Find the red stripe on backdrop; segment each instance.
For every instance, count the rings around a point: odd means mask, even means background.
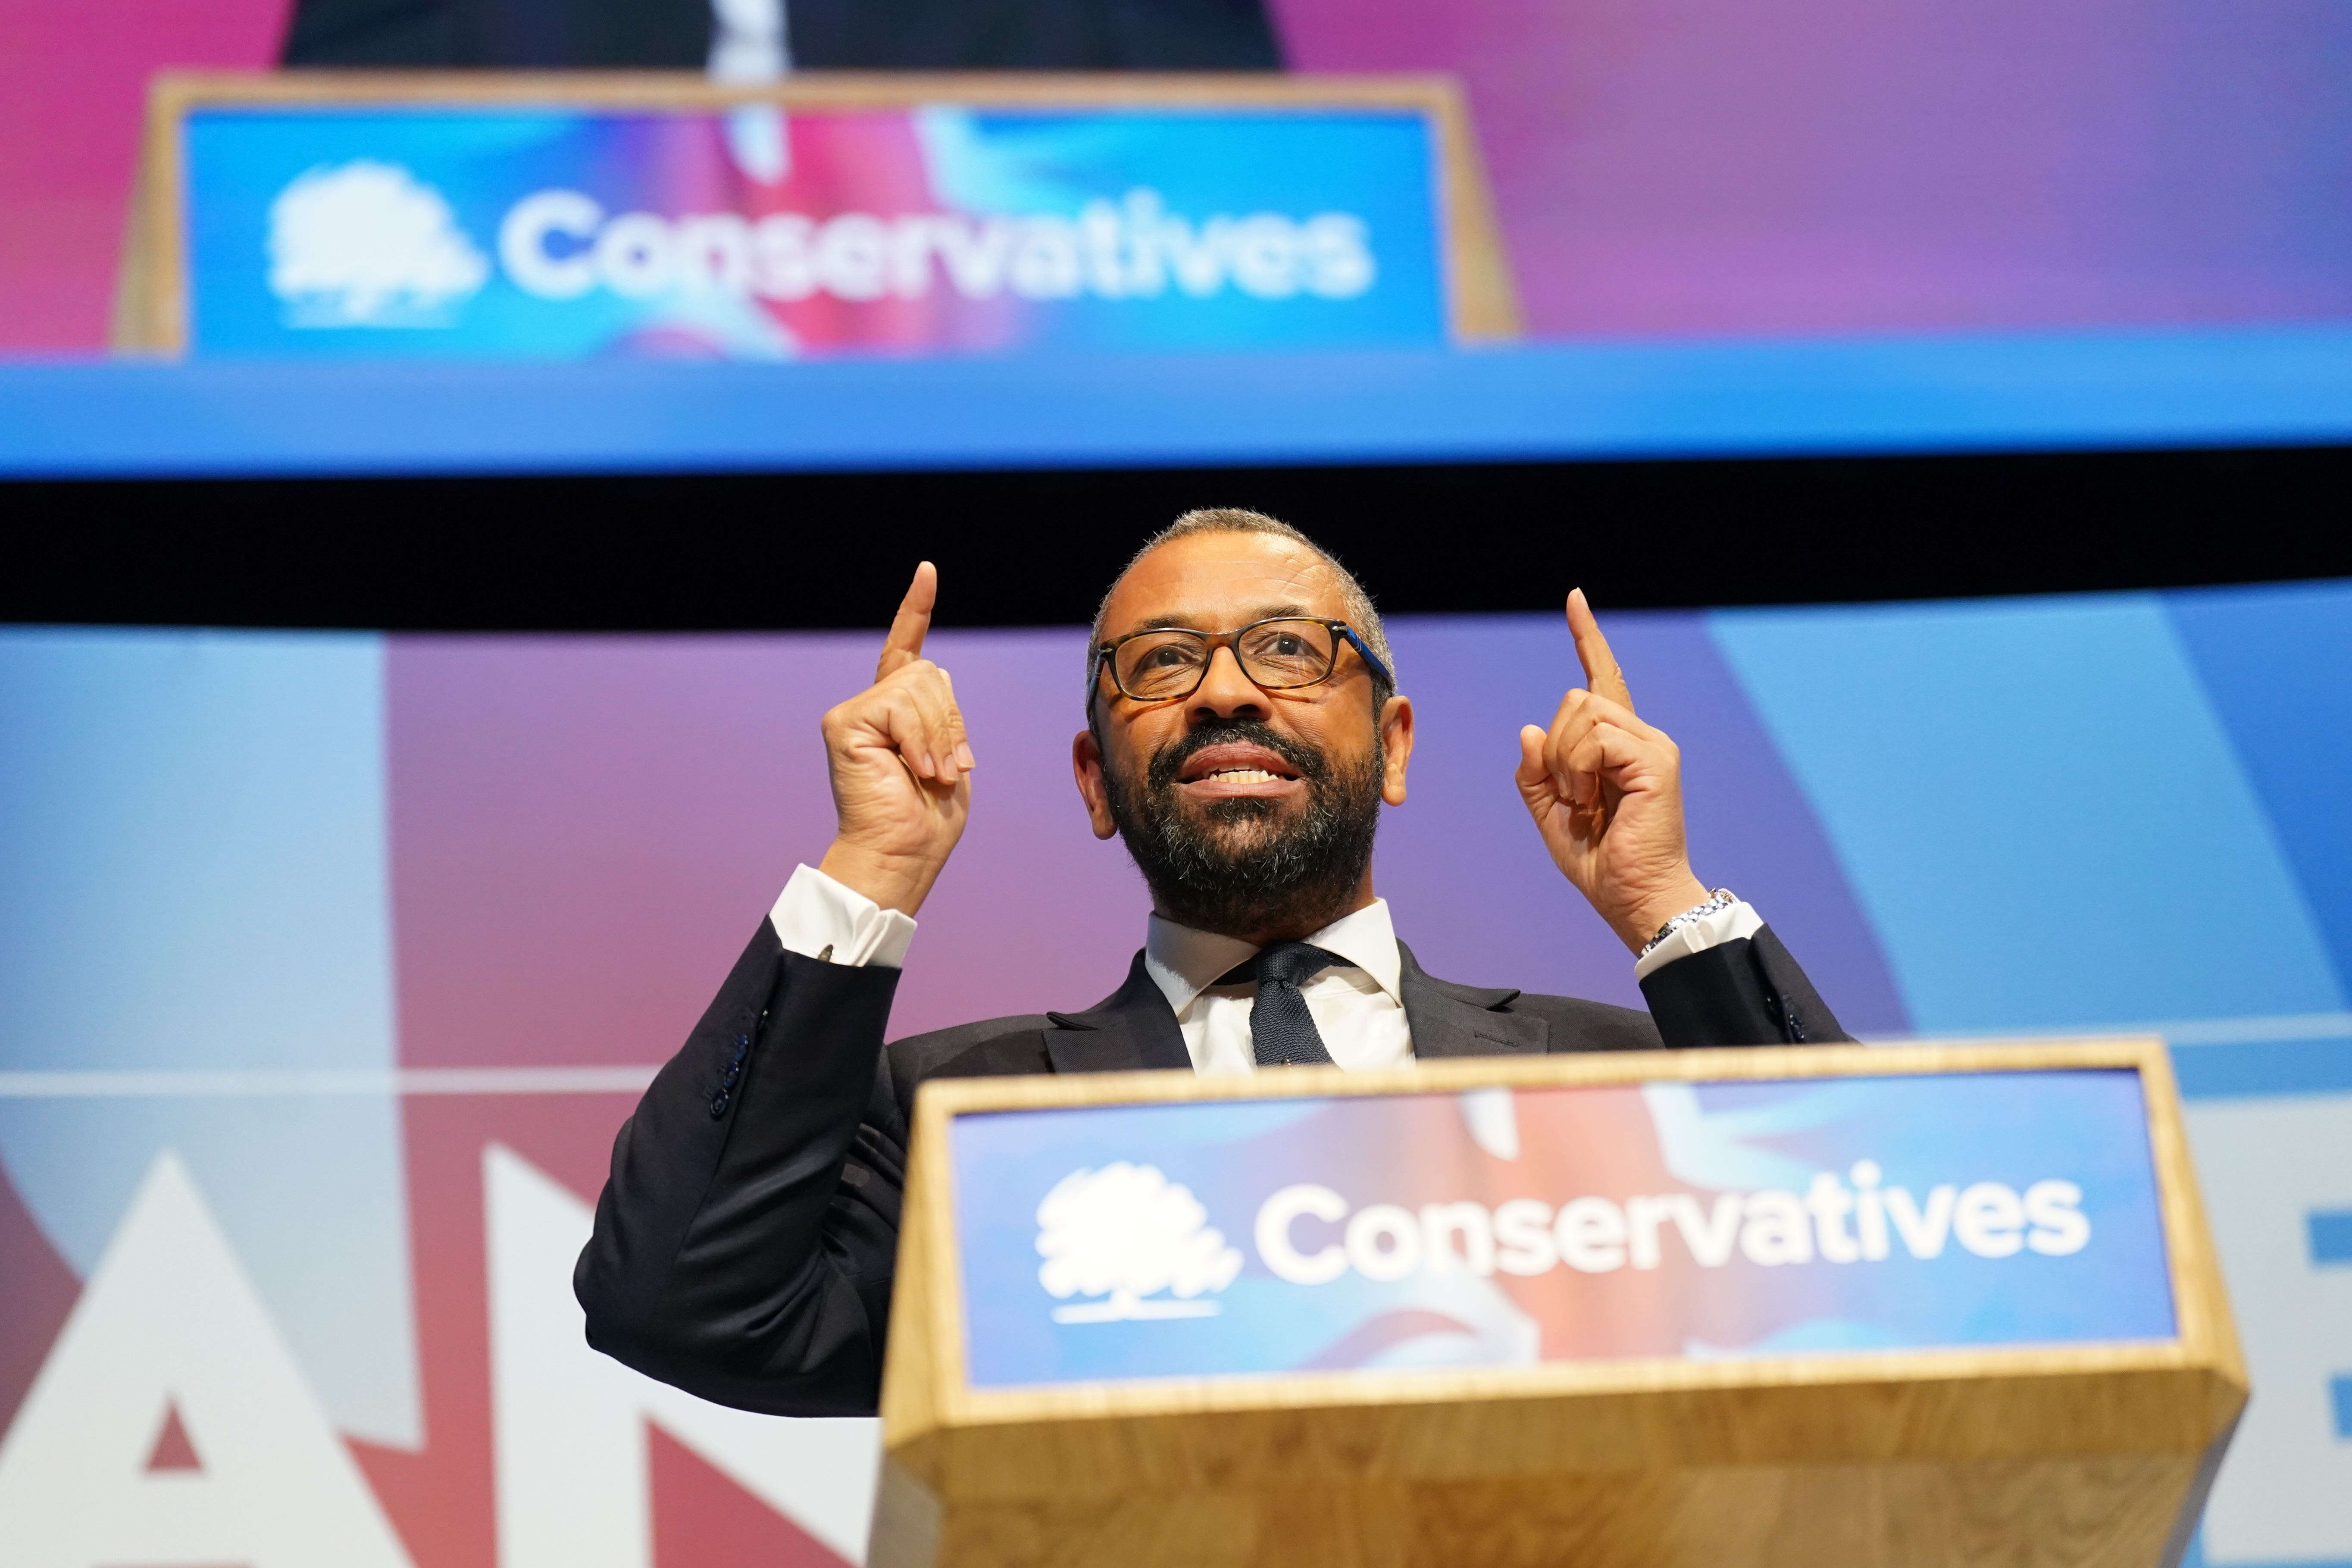
[[[656,1426],[647,1426],[656,1568],[709,1568],[718,1564],[757,1564],[763,1568],[846,1568],[841,1557]]]
[[[80,1282],[49,1241],[10,1180],[5,1165],[0,1165],[0,1435],[5,1435],[79,1294]]]
[[[483,1170],[485,1147],[502,1142],[589,1203],[601,1188],[613,1134],[635,1103],[626,1096],[415,1098],[406,1105],[404,1132],[425,1443],[415,1455],[354,1442],[351,1447],[418,1568],[497,1568]]]

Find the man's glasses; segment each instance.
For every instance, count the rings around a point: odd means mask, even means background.
[[[1342,644],[1353,647],[1382,684],[1394,685],[1389,668],[1345,621],[1278,616],[1251,624],[1231,633],[1212,634],[1174,627],[1145,628],[1097,648],[1097,666],[1108,665],[1118,692],[1136,701],[1168,701],[1189,697],[1203,682],[1216,647],[1229,646],[1244,677],[1263,690],[1292,689],[1322,683],[1333,675]]]

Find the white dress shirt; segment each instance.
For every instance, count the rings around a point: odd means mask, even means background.
[[[1333,1061],[1351,1071],[1408,1065],[1413,1060],[1410,1030],[1400,991],[1402,958],[1385,900],[1375,902],[1321,929],[1305,940],[1349,962],[1323,969],[1300,988]],[[1229,937],[1192,930],[1153,914],[1147,926],[1144,967],[1174,1010],[1195,1069],[1202,1073],[1248,1073],[1255,1070],[1250,1018],[1255,990],[1252,984],[1215,985],[1217,978],[1255,955],[1257,947]],[[901,967],[917,923],[900,911],[886,910],[813,868],[801,865],[772,910],[771,921],[783,948],[803,956],[843,964]],[[1637,981],[1681,957],[1754,933],[1764,922],[1741,900],[1683,928],[1635,963]]]
[[[1325,968],[1299,986],[1313,1020],[1335,1064],[1355,1070],[1411,1065],[1412,1043],[1400,990],[1402,960],[1385,900],[1375,902],[1321,929],[1303,940],[1349,962]],[[1230,937],[1192,930],[1154,914],[1148,921],[1144,967],[1174,1010],[1195,1069],[1202,1073],[1247,1073],[1255,1070],[1251,1017],[1256,989],[1254,982],[1218,986],[1216,979],[1256,954],[1257,947]]]

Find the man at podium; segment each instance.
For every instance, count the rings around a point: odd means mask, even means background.
[[[1845,1040],[1797,963],[1747,903],[1697,880],[1686,858],[1676,746],[1644,721],[1580,592],[1567,611],[1587,685],[1567,692],[1549,727],[1525,727],[1516,781],[1543,849],[1630,949],[1649,1011],[1449,983],[1420,969],[1372,888],[1372,848],[1380,807],[1403,802],[1415,724],[1376,611],[1353,576],[1296,529],[1254,512],[1192,511],[1146,543],[1104,599],[1090,638],[1085,721],[1072,748],[1076,787],[1097,837],[1121,837],[1153,894],[1143,945],[1118,989],[1089,1009],[987,1020],[887,1044],[883,1032],[920,906],[964,829],[977,762],[948,673],[920,657],[938,584],[921,565],[886,639],[875,684],[830,710],[823,722],[838,832],[816,868],[799,867],[683,1049],[663,1069],[622,1131],[575,1279],[592,1344],[647,1373],[722,1404],[799,1416],[871,1413],[877,1403],[913,1093],[929,1077],[1160,1068],[1230,1074],[1304,1063],[1390,1068],[1425,1058]]]

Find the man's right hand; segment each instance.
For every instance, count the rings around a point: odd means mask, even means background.
[[[948,673],[920,656],[936,597],[937,569],[926,561],[918,569],[885,641],[874,685],[828,711],[821,721],[837,821],[836,835],[819,869],[883,907],[915,915],[963,832],[969,812],[971,771],[975,765]]]

